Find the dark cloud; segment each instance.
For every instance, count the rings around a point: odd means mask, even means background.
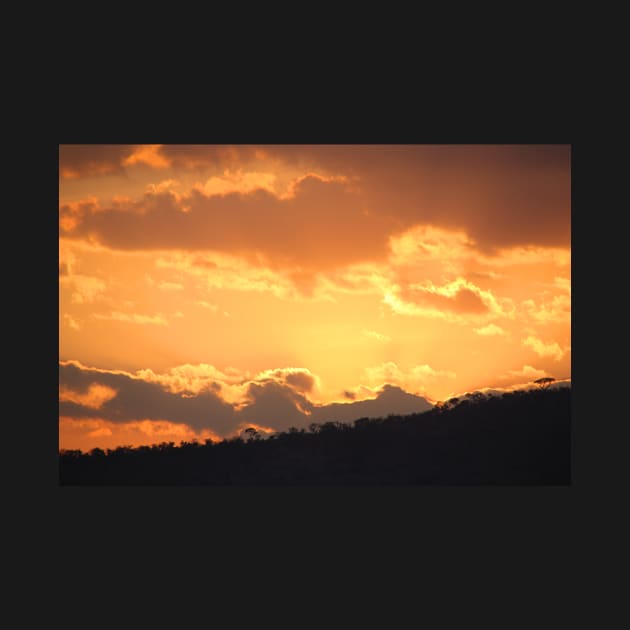
[[[407,302],[411,302],[419,306],[429,307],[437,309],[441,311],[445,310],[460,313],[484,313],[488,311],[488,308],[477,294],[471,290],[466,288],[460,288],[453,296],[449,296],[420,289],[405,288],[400,293],[401,297]]]
[[[115,390],[117,395],[97,409],[68,401],[59,403],[59,415],[78,418],[85,417],[97,417],[114,422],[124,422],[147,419],[162,420],[186,424],[195,429],[210,428],[220,433],[225,434],[233,430],[238,423],[232,406],[222,400],[215,391],[205,391],[195,396],[184,396],[168,392],[158,384],[132,378],[125,374],[102,372],[69,364],[59,366],[59,385],[81,393],[86,393],[91,385],[96,384],[104,385]]]
[[[296,392],[293,388],[274,381],[269,381],[262,384],[251,383],[249,387],[248,394],[250,402],[239,413],[241,420],[269,427],[278,430],[285,430],[292,426],[302,427],[307,424],[308,416],[305,412],[310,411],[314,407],[303,394]]]
[[[349,400],[355,400],[356,398],[356,394],[350,391],[344,391],[342,394],[344,397],[345,398]]]
[[[285,377],[286,383],[292,386],[299,391],[304,393],[312,391],[315,381],[311,375],[304,372],[294,372],[292,373],[287,373]]]
[[[464,228],[483,250],[529,244],[569,247],[570,242],[571,198],[571,150],[569,145],[344,145],[328,145],[267,147],[263,147],[272,155],[285,161],[359,178],[358,182],[371,211],[393,215],[401,228],[417,224],[431,224],[449,228]]]
[[[173,167],[191,170],[203,169],[213,166],[223,168],[235,168],[255,159],[260,152],[259,147],[246,145],[230,146],[204,145],[161,145],[160,154],[170,161]]]
[[[308,386],[310,379],[293,379],[292,385],[271,379],[261,382],[251,382],[247,392],[247,403],[238,410],[220,398],[216,384],[198,394],[182,395],[168,392],[159,384],[130,377],[126,374],[105,372],[69,363],[59,365],[59,379],[60,387],[85,396],[95,384],[116,390],[116,395],[95,408],[78,402],[63,401],[59,403],[60,416],[75,418],[98,418],[119,423],[141,420],[164,420],[188,425],[195,430],[209,429],[222,436],[231,435],[242,423],[251,423],[281,431],[293,427],[305,427],[312,422],[322,423],[328,421],[350,422],[360,417],[380,417],[392,414],[406,414],[428,410],[432,406],[423,398],[406,392],[398,387],[385,385],[376,399],[343,404],[337,403],[316,407],[296,386],[296,381],[303,387]],[[308,374],[295,373],[290,376],[308,377]]]
[[[397,386],[385,385],[376,399],[360,401],[351,403],[335,403],[318,407],[313,410],[311,417],[311,422],[321,423],[328,421],[350,422],[362,417],[382,417],[392,414],[404,414],[417,413],[429,410],[432,406],[426,399],[406,392]]]
[[[245,250],[262,252],[272,264],[301,263],[319,268],[365,259],[383,258],[387,252],[387,234],[392,222],[382,217],[374,216],[369,219],[363,214],[361,202],[343,183],[323,181],[309,176],[300,182],[294,198],[282,200],[262,189],[247,195],[237,193],[209,197],[194,189],[188,198],[180,199],[170,192],[145,194],[143,200],[129,205],[126,212],[111,208],[86,213],[78,224],[67,229],[61,226],[60,232],[63,237],[92,237],[109,247],[126,250],[147,249],[181,249],[200,250],[207,249],[232,253]],[[308,285],[307,273],[302,279]]]
[[[75,145],[65,144],[59,146],[59,174],[63,178],[85,177],[126,173],[128,166],[126,162],[142,145],[121,144],[117,145]],[[162,145],[155,149],[155,153],[173,168],[195,171],[211,167],[228,168],[237,168],[260,155],[260,150],[253,146],[178,145]]]
[[[114,174],[123,173],[123,162],[133,151],[133,145],[69,145],[59,145],[59,164],[60,178]]]
[[[297,198],[281,200],[267,191],[208,197],[195,189],[179,202],[170,193],[147,195],[129,208],[137,212],[115,212],[113,208],[85,216],[81,224],[62,235],[80,237],[91,234],[110,247],[124,249],[212,249],[231,252],[254,251],[267,255],[271,262],[297,262],[307,267],[294,278],[303,293],[313,290],[309,267],[379,259],[387,252],[388,237],[421,223],[466,231],[484,253],[492,253],[496,248],[526,245],[570,247],[571,201],[570,147],[565,145],[531,146],[454,145],[432,146],[284,146],[265,146],[263,152],[283,163],[309,171],[347,176],[347,184],[307,177],[298,184]],[[176,169],[194,169],[247,163],[260,157],[260,148],[246,146],[232,147],[167,145],[155,150]],[[132,145],[60,146],[60,166],[71,172],[91,173],[115,172],[134,151]],[[256,168],[265,169],[262,161]]]

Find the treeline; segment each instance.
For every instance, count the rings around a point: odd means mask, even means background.
[[[123,447],[105,451],[96,448],[88,453],[65,451],[60,452],[60,484],[65,485],[311,485],[420,484],[476,485],[485,484],[526,484],[565,485],[570,483],[570,388],[515,392],[498,396],[486,396],[478,393],[449,401],[424,413],[375,419],[361,418],[350,424],[331,422],[263,437],[251,428],[238,437],[215,443],[165,443],[153,446]]]

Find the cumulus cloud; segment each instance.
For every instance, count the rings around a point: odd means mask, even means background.
[[[73,362],[61,362],[59,369],[60,387],[64,393],[59,405],[59,415],[73,418],[94,417],[94,407],[85,404],[85,397],[90,395],[90,387],[98,386],[105,391],[115,390],[116,396],[103,401],[98,410],[98,415],[101,419],[113,422],[124,422],[150,419],[186,424],[194,428],[209,428],[222,433],[231,431],[236,424],[233,407],[221,399],[217,393],[211,389],[207,389],[194,396],[189,397],[167,391],[157,383],[149,382],[127,373],[92,369]]]
[[[474,329],[475,333],[481,336],[503,336],[507,335],[506,331],[502,328],[493,323],[487,325],[479,328]]]
[[[468,321],[472,318],[497,317],[513,317],[513,306],[510,299],[505,298],[501,299],[496,298],[490,290],[483,290],[461,276],[454,280],[441,286],[437,286],[430,281],[423,283],[410,284],[406,286],[393,285],[391,289],[386,291],[383,300],[395,313],[409,315],[443,319],[447,321],[458,322]]]
[[[146,188],[146,192],[150,193],[157,194],[167,191],[172,191],[177,197],[176,189],[181,185],[179,180],[171,178],[164,180],[157,183],[152,183],[148,184]]]
[[[522,342],[524,346],[529,347],[540,357],[550,357],[557,361],[561,360],[564,356],[565,352],[557,342],[546,343],[534,336],[530,335]]]
[[[456,373],[446,370],[436,370],[429,365],[425,364],[414,366],[406,371],[401,369],[395,362],[389,361],[376,366],[365,368],[363,372],[364,382],[371,386],[375,386],[380,387],[387,384],[396,385],[402,387],[408,391],[420,391],[424,390],[427,384],[434,382],[439,378],[456,378]]]
[[[217,196],[223,196],[232,193],[248,194],[257,190],[265,190],[276,195],[276,189],[275,182],[277,177],[274,173],[258,172],[244,172],[240,170],[233,172],[227,168],[221,176],[213,176],[203,183],[196,183],[193,188],[208,197]]]
[[[571,319],[571,296],[565,293],[541,300],[537,303],[534,299],[527,299],[522,302],[523,312],[530,318],[542,324],[559,323],[570,323]]]
[[[231,404],[240,402],[243,398],[245,389],[244,384],[250,379],[250,375],[232,367],[227,367],[222,370],[210,364],[203,363],[199,364],[185,364],[173,367],[162,373],[157,373],[150,369],[137,370],[136,376],[144,380],[158,384],[168,391],[174,394],[181,394],[187,396],[196,395],[206,390],[211,390],[220,394],[222,398]]]
[[[59,366],[60,416],[68,422],[98,422],[93,431],[122,426],[124,432],[133,426],[150,432],[149,422],[157,422],[155,434],[159,434],[159,427],[173,435],[175,425],[186,425],[182,431],[199,435],[205,431],[214,436],[228,437],[246,426],[261,426],[267,431],[287,429],[292,426],[304,427],[311,422],[322,422],[331,420],[350,421],[365,415],[380,416],[392,413],[409,413],[427,410],[431,405],[424,398],[405,392],[399,387],[387,384],[370,391],[370,399],[350,403],[315,404],[309,398],[316,386],[317,378],[304,368],[284,368],[265,371],[253,376],[230,367],[222,371],[208,364],[179,366],[164,374],[156,374],[150,370],[141,370],[133,374],[122,371],[89,368],[75,361],[62,361]],[[436,371],[426,366],[417,366],[416,372],[424,377],[436,375]],[[236,396],[229,403],[224,395],[229,387]],[[355,395],[348,392],[348,399]]]
[[[297,391],[304,392],[310,392],[313,388],[315,384],[315,378],[306,370],[302,370],[300,371],[293,371],[286,373],[284,377],[286,383],[294,387]]]
[[[305,393],[312,392],[314,388],[319,387],[319,379],[306,368],[288,367],[260,371],[251,381],[260,382],[265,382],[269,380],[273,380],[279,383],[288,385],[292,388],[301,393]]]
[[[246,404],[239,410],[239,416],[246,422],[256,422],[273,427],[278,430],[285,430],[292,426],[305,426],[307,418],[312,414],[313,405],[306,397],[293,388],[274,381],[268,381],[260,384],[254,382],[249,384]]]

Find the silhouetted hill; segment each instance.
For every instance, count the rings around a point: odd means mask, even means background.
[[[570,483],[570,388],[515,392],[498,396],[470,395],[422,413],[373,419],[361,418],[350,424],[331,422],[310,425],[309,430],[291,429],[264,439],[252,429],[245,438],[236,438],[213,444],[183,443],[178,447],[171,443],[151,447],[121,448],[105,452],[96,448],[88,454],[68,450],[60,454],[60,483],[71,485],[89,484],[250,485],[463,484],[528,484],[565,485]]]

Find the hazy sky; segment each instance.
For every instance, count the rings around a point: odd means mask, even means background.
[[[59,221],[60,448],[84,448],[225,437],[253,424],[265,430],[283,429],[350,413],[347,407],[325,405],[375,399],[366,409],[404,413],[423,405],[413,394],[435,401],[481,387],[508,388],[543,376],[570,377],[571,267],[570,146],[272,145],[268,146],[148,145],[61,145],[59,153]]]

